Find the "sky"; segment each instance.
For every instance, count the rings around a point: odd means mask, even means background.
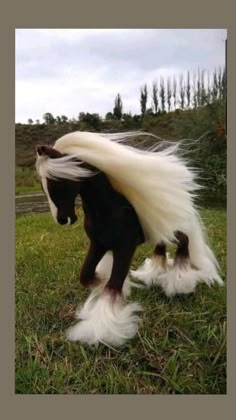
[[[122,99],[124,112],[140,113],[140,87],[146,83],[149,90],[149,102],[147,106],[151,106],[151,93],[152,83],[159,80],[161,76],[165,79],[181,73],[186,74],[188,70],[193,72],[200,68],[211,72],[220,66],[224,67],[225,57],[225,41],[227,34],[226,29],[16,29],[16,53],[15,86],[16,90],[15,121],[25,123],[30,119],[42,121],[44,113],[51,112],[54,116],[61,115],[77,119],[80,112],[98,113],[104,117],[106,113],[113,110],[115,97],[119,92]]]

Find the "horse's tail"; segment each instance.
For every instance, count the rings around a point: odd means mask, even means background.
[[[199,275],[200,279],[209,285],[209,286],[215,282],[216,282],[220,285],[224,284],[219,274],[220,269],[216,258],[213,252],[210,248],[208,244],[208,239],[202,222],[200,217],[197,211],[192,220],[191,227],[188,233],[189,241],[189,253],[191,265],[199,271]]]

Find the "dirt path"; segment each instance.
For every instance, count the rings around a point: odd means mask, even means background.
[[[29,213],[35,213],[48,212],[49,208],[48,203],[44,194],[42,193],[33,193],[35,194],[31,194],[21,195],[15,196],[15,200],[16,216],[21,215]]]

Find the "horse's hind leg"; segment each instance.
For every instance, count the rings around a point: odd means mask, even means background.
[[[189,253],[189,240],[187,235],[180,231],[175,232],[175,234],[177,242],[177,247],[175,255],[174,264],[176,266],[181,266],[179,267],[187,266],[190,264]]]
[[[163,241],[159,243],[158,243],[155,248],[153,254],[153,258],[155,258],[157,263],[164,269],[162,270],[166,270],[167,264],[167,256],[166,249],[166,245]]]
[[[161,274],[163,276],[167,269],[167,261],[166,244],[162,241],[156,245],[151,258],[146,258],[143,264],[137,271],[131,270],[131,275],[135,278],[145,283],[145,285],[150,286],[153,284],[159,284]]]
[[[189,249],[189,240],[188,236],[184,233],[180,231],[175,231],[176,242],[177,246],[173,263],[173,265],[168,267],[166,274],[165,281],[163,281],[161,285],[165,292],[167,296],[173,296],[176,294],[187,294],[193,292],[195,288],[198,281],[198,272],[191,267]]]

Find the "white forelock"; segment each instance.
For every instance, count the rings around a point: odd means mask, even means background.
[[[81,178],[88,177],[94,175],[94,172],[91,171],[82,167],[80,162],[78,162],[78,155],[74,156],[68,155],[69,156],[64,156],[60,158],[52,159],[47,156],[41,156],[37,155],[36,167],[37,171],[41,178],[58,179],[58,178],[65,179],[74,180],[78,180]]]

